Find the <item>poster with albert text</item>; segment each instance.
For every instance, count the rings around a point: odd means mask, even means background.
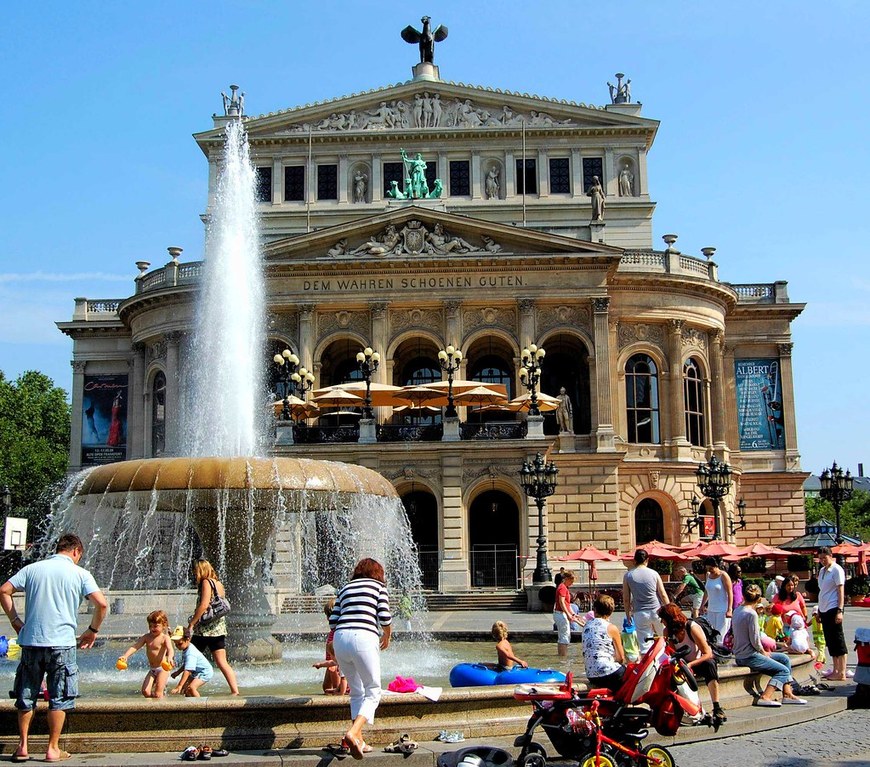
[[[780,368],[780,361],[776,359],[740,359],[735,361],[736,389],[738,412],[739,450],[775,450],[784,449],[784,433],[782,391]]]

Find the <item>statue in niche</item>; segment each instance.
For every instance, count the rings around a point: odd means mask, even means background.
[[[593,176],[591,185],[586,194],[591,198],[592,206],[592,221],[602,221],[604,218],[605,204],[605,193],[598,176]]]
[[[441,124],[442,108],[439,94],[434,94],[432,98],[432,118],[431,127],[437,127]]]
[[[460,253],[466,253],[477,249],[461,237],[447,235],[444,231],[442,224],[440,222],[434,224],[433,232],[427,234],[426,238],[429,252],[442,254],[451,252]]]
[[[392,252],[399,243],[400,237],[394,225],[390,224],[386,228],[381,240],[374,237],[352,251],[353,255],[367,254],[368,255],[383,255]]]
[[[628,164],[626,164],[620,172],[618,182],[619,180],[619,195],[627,197],[634,196],[633,188],[634,174],[632,173]]]
[[[368,176],[360,170],[357,170],[354,176],[353,193],[353,203],[365,203],[367,200]]]
[[[621,79],[625,76],[623,73],[616,73],[617,85],[615,86],[608,82],[607,84],[610,92],[611,102],[614,104],[631,103],[631,98],[630,85],[631,81],[629,78],[624,84]]]
[[[347,254],[347,240],[344,238],[342,238],[331,248],[327,251],[327,255],[331,257],[337,257],[342,256]]]
[[[500,195],[500,185],[499,180],[500,172],[499,168],[496,164],[492,164],[487,174],[485,181],[485,194],[488,199],[497,199]]]
[[[401,31],[401,37],[410,44],[419,43],[420,62],[434,64],[434,49],[435,43],[443,41],[448,35],[448,30],[446,26],[440,24],[433,32],[430,27],[430,16],[424,16],[421,18],[422,26],[422,32],[409,25]]]
[[[561,387],[558,396],[559,404],[556,412],[557,422],[561,433],[573,433],[573,407],[570,397],[567,393],[565,387]]]

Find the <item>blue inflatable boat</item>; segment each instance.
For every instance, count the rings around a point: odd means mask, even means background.
[[[509,670],[500,670],[495,664],[471,663],[461,663],[452,668],[449,676],[449,680],[452,687],[530,684],[557,683],[565,682],[566,678],[564,673],[550,669],[524,668],[517,666]]]

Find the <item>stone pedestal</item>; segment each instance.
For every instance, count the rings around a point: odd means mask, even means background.
[[[280,446],[293,445],[294,443],[293,421],[280,420],[276,422],[276,427],[275,446]]]
[[[526,439],[544,439],[543,416],[534,416],[530,415],[527,419],[527,432]]]
[[[590,240],[593,242],[605,243],[605,239],[604,234],[605,222],[600,220],[590,221]]]
[[[540,600],[539,595],[542,588],[546,586],[554,589],[554,583],[547,584],[534,584],[525,586],[525,591],[527,599],[527,611],[532,612],[544,612],[551,608]]]
[[[376,425],[375,419],[361,419],[359,422],[359,444],[373,444],[377,443]]]
[[[575,440],[573,432],[564,432],[564,431],[559,434],[557,441],[558,451],[560,453],[572,453],[576,452]]]
[[[460,441],[459,417],[443,418],[443,430],[442,441]]]
[[[422,62],[412,67],[413,80],[436,81],[440,81],[440,72],[437,66],[429,62]]]

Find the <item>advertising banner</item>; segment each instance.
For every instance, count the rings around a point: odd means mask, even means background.
[[[775,450],[784,449],[783,407],[779,359],[743,359],[735,361],[736,388],[738,415],[739,450]]]
[[[82,413],[82,466],[92,466],[125,460],[127,456],[127,423],[128,375],[115,374],[113,375],[86,375],[84,379]]]

